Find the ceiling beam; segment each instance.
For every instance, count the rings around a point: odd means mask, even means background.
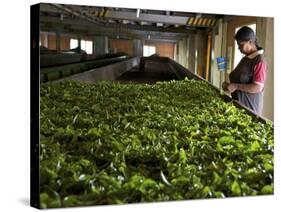
[[[108,11],[110,10],[106,11],[103,17],[106,18],[118,19],[127,20],[131,20],[140,22],[141,21],[149,22],[154,23],[173,24],[186,25],[187,21],[188,21],[189,17],[174,16],[166,15],[160,15],[141,13],[140,11],[139,17],[137,17],[135,12],[115,11]]]
[[[175,40],[178,40],[184,37],[182,36],[177,36],[165,35],[153,32],[138,33],[126,32],[122,32],[122,31],[114,33],[109,31],[98,31],[90,29],[80,28],[81,29],[74,27],[76,28],[70,27],[66,28],[55,26],[56,27],[44,26],[40,28],[42,32],[43,31],[50,32],[50,28],[52,28],[52,31],[58,31],[62,33],[66,33],[79,35],[82,34],[90,36],[110,36],[116,38],[121,36],[125,36],[129,39],[148,39],[149,37],[155,39]]]
[[[106,27],[95,24],[85,20],[82,20],[78,18],[70,18],[64,17],[62,21],[59,17],[41,16],[40,17],[40,23],[53,23],[69,25],[77,25],[82,26],[86,28],[94,28],[102,30],[105,29],[111,29],[115,30],[119,29],[126,30],[150,31],[154,31],[161,32],[165,33],[166,32],[181,34],[192,34],[196,33],[196,30],[192,29],[176,28],[166,28],[149,26],[145,26],[126,24],[128,25],[120,24],[111,24]]]
[[[136,39],[143,40],[150,40],[162,42],[169,42],[174,43],[181,39],[181,37],[173,36],[175,37],[169,36],[160,36],[157,34],[150,33],[142,34],[138,34],[122,33],[122,32],[117,34],[106,32],[97,32],[97,31],[73,28],[67,28],[61,27],[55,26],[57,27],[52,27],[52,29],[60,32],[65,35],[76,37],[79,37],[84,36],[85,38],[99,36],[108,37],[112,39],[125,39],[132,40]],[[41,29],[42,32],[49,32],[50,27],[48,26],[42,26]]]
[[[166,11],[165,14],[153,14],[141,12],[145,10],[131,9],[130,11],[118,10],[114,10],[107,8],[98,8],[98,10],[94,7],[86,6],[86,10],[80,6],[74,5],[52,4],[40,4],[40,8],[42,12],[55,12],[60,13],[62,12],[67,13],[73,17],[77,17],[102,26],[108,26],[113,25],[106,20],[118,20],[133,21],[139,23],[161,24],[170,25],[175,25],[195,28],[196,27],[203,27],[210,28],[214,26],[206,23],[213,23],[217,20],[216,16],[209,17],[205,17],[201,16],[200,17],[196,17],[187,13],[186,16],[182,16],[170,15],[170,11]],[[197,22],[202,24],[198,25],[194,24],[193,19]],[[157,28],[163,28],[162,26]]]
[[[41,3],[40,6],[40,11],[42,12],[51,13],[62,14],[60,13],[68,14],[70,13],[65,12],[62,10],[58,8],[53,6],[53,5],[45,3]]]

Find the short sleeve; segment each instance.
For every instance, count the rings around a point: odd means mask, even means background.
[[[259,62],[255,65],[254,70],[253,82],[261,85],[264,86],[265,81],[266,79],[266,75],[267,69],[266,65],[264,61],[261,61]]]

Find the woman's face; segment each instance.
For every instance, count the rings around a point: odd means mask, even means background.
[[[238,49],[239,49],[241,53],[246,55],[252,53],[253,51],[254,46],[255,48],[255,43],[254,45],[253,41],[249,40],[251,41],[237,41]]]

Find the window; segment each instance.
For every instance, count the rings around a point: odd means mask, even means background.
[[[91,41],[81,40],[81,49],[86,51],[87,54],[92,54],[93,46],[93,42]]]
[[[76,39],[70,39],[70,49],[74,49],[74,48],[78,47],[78,40]]]
[[[234,53],[234,62],[233,66],[234,64],[233,68],[235,68],[238,64],[244,55],[239,51],[238,46],[236,42],[236,40],[234,46],[235,46]],[[246,26],[250,27],[256,34],[256,23],[252,24]],[[242,26],[238,27],[235,30],[235,35],[237,32],[241,27]]]
[[[81,49],[85,51],[86,51],[87,54],[92,54],[93,50],[93,43],[92,41],[82,40],[81,41]],[[70,39],[70,49],[74,49],[74,48],[78,47],[78,39]]]
[[[143,56],[149,56],[156,53],[156,49],[155,46],[152,46],[144,45],[143,52]]]

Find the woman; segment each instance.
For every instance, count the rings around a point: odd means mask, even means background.
[[[235,36],[235,39],[238,45],[240,52],[245,55],[241,60],[234,70],[230,73],[229,77],[230,83],[223,82],[222,86],[225,91],[229,91],[231,94],[233,99],[237,100],[244,105],[249,108],[257,114],[261,115],[262,111],[263,101],[264,85],[266,78],[266,73],[267,71],[266,64],[262,55],[264,50],[258,46],[255,33],[250,27],[244,26],[238,30]]]

